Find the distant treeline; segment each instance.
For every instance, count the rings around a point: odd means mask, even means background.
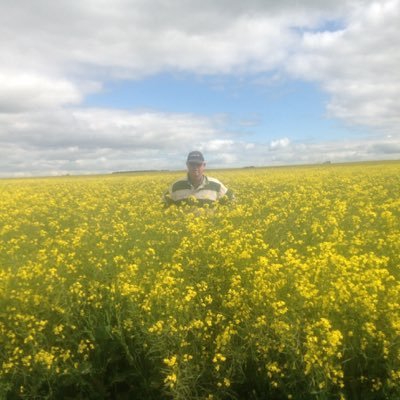
[[[123,174],[140,173],[158,172],[167,172],[170,170],[159,170],[154,169],[150,170],[141,170],[123,171],[117,171],[111,173],[113,174]]]

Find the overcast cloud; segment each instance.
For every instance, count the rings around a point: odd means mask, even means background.
[[[187,0],[85,0],[79,1],[53,0],[2,0],[0,8],[0,176],[11,176],[109,172],[117,170],[182,168],[187,149],[198,148],[205,151],[212,166],[275,165],[297,163],[400,158],[400,71],[400,0],[365,1],[349,0],[258,1],[210,0],[200,2]],[[363,138],[314,143],[294,141],[288,135],[260,143],[239,136],[229,129],[223,116],[206,117],[192,113],[90,108],[83,106],[87,95],[101,91],[106,81],[141,78],[165,71],[180,73],[240,75],[265,72],[316,83],[329,95],[327,114],[349,125],[366,129]]]

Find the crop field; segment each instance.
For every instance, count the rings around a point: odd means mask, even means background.
[[[209,175],[218,178],[236,193],[236,203],[202,208],[192,205],[164,208],[161,194],[183,173],[169,172],[96,176],[0,180],[0,399],[364,399],[400,399],[400,162],[374,163],[211,171]]]

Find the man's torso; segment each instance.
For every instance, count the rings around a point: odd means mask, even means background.
[[[202,183],[198,187],[194,187],[191,183],[188,178],[179,180],[173,183],[171,186],[169,194],[172,201],[178,203],[186,200],[192,198],[198,199],[197,200],[202,203],[211,203],[216,201],[220,199],[227,191],[225,187],[219,180],[210,177],[204,176]]]

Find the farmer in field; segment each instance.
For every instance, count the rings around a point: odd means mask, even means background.
[[[193,151],[188,154],[186,163],[187,169],[187,174],[186,178],[178,180],[171,185],[168,192],[164,194],[164,201],[166,205],[177,204],[197,204],[201,206],[205,204],[214,204],[217,202],[226,202],[234,198],[233,193],[218,180],[214,178],[204,175],[205,168],[206,164],[203,155],[200,151]]]

